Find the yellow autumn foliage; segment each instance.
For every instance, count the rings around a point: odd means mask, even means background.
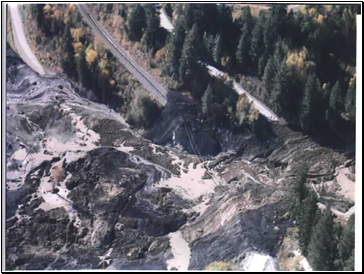
[[[313,8],[309,9],[309,15],[312,17],[316,17],[317,13],[318,13],[316,8]]]
[[[249,123],[252,123],[258,120],[259,116],[259,112],[254,106],[254,104],[251,104],[250,110],[249,121],[248,119]]]
[[[64,15],[64,24],[66,24],[67,25],[70,21],[70,15],[68,10],[67,10]]]
[[[288,52],[287,60],[287,64],[289,67],[296,66],[297,66],[302,69],[305,63],[305,61],[307,58],[308,52],[307,48],[304,47],[299,51]]]
[[[164,48],[160,49],[160,50],[156,52],[155,56],[155,60],[157,63],[161,63],[162,61],[166,60],[167,56],[167,50]]]
[[[232,66],[232,61],[230,57],[231,56],[223,56],[221,59],[221,63],[224,68],[228,71],[230,71],[230,70]]]
[[[306,6],[302,6],[300,10],[300,12],[304,15],[305,15],[307,11],[305,7]]]
[[[82,42],[75,42],[77,43],[73,43],[74,50],[77,54],[78,51],[82,46],[83,45]]]
[[[76,7],[74,3],[71,3],[69,6],[69,10],[73,12],[76,10]]]
[[[80,42],[80,40],[84,35],[85,33],[83,29],[81,28],[71,28],[71,34],[73,38],[76,42]]]
[[[236,106],[238,111],[240,111],[249,110],[250,106],[250,104],[249,99],[248,99],[246,94],[242,94],[241,96],[240,94],[239,100],[238,98],[237,104]]]
[[[102,76],[106,78],[109,77],[110,73],[109,70],[105,69],[103,69],[101,73],[102,73]]]
[[[297,50],[288,52],[287,55],[287,60],[286,62],[288,67],[291,68],[292,73],[296,74],[300,77],[303,82],[307,79],[308,71],[314,64],[312,61],[308,60],[308,52],[307,48],[303,47],[301,50]]]
[[[314,23],[318,25],[322,25],[322,24],[324,20],[324,16],[320,14],[315,18],[314,19]]]
[[[97,61],[98,57],[98,53],[94,49],[88,48],[86,51],[86,60],[89,66],[91,66]]]
[[[64,12],[63,11],[59,9],[55,9],[54,13],[53,14],[53,18],[58,19],[56,20],[60,20],[64,15]]]
[[[258,119],[259,115],[253,104],[249,99],[246,94],[242,94],[239,98],[236,105],[236,116],[238,120],[240,125],[247,122],[251,123]]]
[[[350,88],[351,87],[353,87],[354,83],[355,85],[356,77],[356,72],[350,80],[349,83]]]
[[[100,68],[101,69],[105,69],[106,65],[107,65],[107,61],[106,60],[105,61],[103,57],[99,62],[98,65]]]
[[[208,265],[205,269],[205,270],[210,271],[231,271],[233,270],[229,264],[221,261],[217,261],[219,262],[213,262]]]
[[[52,12],[52,8],[48,3],[43,9],[45,14],[50,14]]]

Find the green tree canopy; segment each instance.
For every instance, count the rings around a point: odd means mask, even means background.
[[[337,252],[336,247],[336,243],[334,235],[334,227],[333,218],[330,206],[327,207],[318,222],[314,227],[308,248],[308,254],[307,258],[310,264],[314,270],[321,271],[331,271],[335,270],[334,262]]]
[[[236,59],[239,65],[243,72],[247,72],[249,70],[250,66],[250,56],[249,52],[250,46],[251,40],[250,42],[250,37],[248,25],[246,22],[242,30],[241,38],[240,38],[236,53]]]
[[[310,192],[308,196],[303,200],[298,218],[299,236],[299,243],[301,251],[303,255],[307,256],[308,252],[308,247],[311,237],[313,227],[315,224],[315,219],[318,208],[317,205],[317,198],[314,193]]]

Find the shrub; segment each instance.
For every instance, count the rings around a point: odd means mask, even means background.
[[[160,114],[160,109],[156,102],[152,100],[149,96],[145,95],[140,92],[136,92],[136,97],[133,102],[130,109],[127,120],[130,124],[138,128],[148,128],[153,122],[159,118]]]
[[[221,261],[217,261],[219,262],[213,262],[208,265],[205,269],[205,270],[212,271],[231,271],[233,270],[229,264]]]

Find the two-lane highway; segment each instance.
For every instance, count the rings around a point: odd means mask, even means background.
[[[41,64],[36,57],[32,51],[28,43],[25,35],[24,28],[20,12],[18,8],[18,4],[10,3],[8,6],[10,12],[12,31],[14,38],[15,46],[18,53],[24,62],[41,75],[45,75],[45,71]]]

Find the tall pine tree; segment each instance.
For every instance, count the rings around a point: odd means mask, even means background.
[[[264,74],[262,78],[265,88],[266,89],[268,94],[271,94],[273,89],[273,82],[276,72],[276,70],[274,66],[273,58],[270,58],[264,70]]]
[[[179,16],[176,22],[174,30],[174,34],[171,38],[168,47],[168,66],[170,74],[171,75],[178,76],[179,72],[180,63],[180,59],[182,55],[182,50],[185,38],[185,33],[186,31],[184,22],[182,17],[180,16]],[[180,7],[179,5],[176,7]]]
[[[258,71],[259,64],[259,60],[263,54],[265,49],[264,46],[264,41],[263,26],[265,18],[265,16],[261,14],[260,14],[259,18],[254,27],[252,31],[251,47],[250,52],[251,57],[254,67],[254,69],[258,74],[259,70]]]
[[[308,247],[310,240],[312,232],[313,227],[315,223],[315,219],[318,208],[317,205],[317,198],[315,194],[311,192],[308,197],[304,199],[301,205],[300,212],[298,217],[299,237],[299,243],[301,251],[303,255],[307,256],[308,251]]]
[[[243,7],[242,8],[242,13],[241,17],[237,20],[237,24],[240,29],[242,29],[244,26],[246,24],[248,28],[248,32],[251,33],[254,26],[254,21],[253,17],[251,13],[251,10],[249,6],[245,6]]]
[[[317,113],[315,107],[318,89],[318,86],[317,77],[315,73],[311,75],[310,75],[305,87],[303,100],[302,101],[300,115],[300,124],[302,129],[306,132],[310,132],[315,131],[315,124],[317,119],[316,115]]]
[[[145,9],[146,19],[146,27],[144,41],[145,45],[149,48],[155,49],[156,47],[156,42],[158,39],[158,32],[160,25],[160,20],[159,15],[155,9],[152,5],[146,5]]]
[[[143,29],[145,29],[146,25],[146,19],[144,7],[140,4],[135,4],[131,10],[131,11],[128,17],[127,24],[130,32],[129,35],[130,39],[137,41],[141,41],[140,40],[143,34]]]
[[[202,111],[204,114],[208,114],[212,112],[211,111],[213,103],[213,91],[211,85],[208,85],[208,87],[205,92],[202,98]]]
[[[244,72],[248,72],[248,71],[250,67],[250,56],[249,52],[251,40],[250,42],[250,35],[248,25],[249,24],[245,23],[242,32],[241,38],[240,38],[236,53],[236,59],[238,63],[239,68]]]
[[[348,89],[345,101],[345,108],[348,115],[349,120],[355,122],[356,118],[356,83],[354,80],[354,82],[350,84]]]
[[[183,46],[182,55],[180,61],[179,75],[181,83],[186,83],[187,81],[192,75],[198,65],[197,61],[198,59],[198,49],[200,41],[199,33],[198,29],[197,24],[194,24],[191,31],[190,31],[185,40],[185,42]]]
[[[330,206],[327,206],[324,213],[319,220],[318,223],[314,226],[313,231],[308,248],[308,254],[307,258],[310,264],[314,270],[321,271],[331,271],[335,270],[334,262],[337,255],[336,241],[334,235],[334,227],[333,218]]]
[[[333,87],[330,94],[329,105],[332,110],[336,113],[339,113],[342,101],[341,97],[342,95],[342,91],[338,80],[335,85]]]
[[[338,129],[338,125],[340,118],[340,114],[342,102],[341,95],[342,91],[338,80],[335,85],[332,88],[330,94],[329,103],[329,107],[327,111],[326,112],[326,119],[331,129],[335,131]]]
[[[343,233],[341,239],[339,240],[338,249],[339,254],[338,259],[336,263],[338,270],[343,270],[353,268],[353,258],[354,258],[353,254],[355,250],[355,215],[352,215],[349,219],[349,220],[343,231]],[[351,271],[353,270],[348,270]]]
[[[74,49],[72,43],[73,42],[70,31],[70,26],[66,25],[64,29],[63,35],[61,40],[60,41],[60,46],[63,56],[61,60],[61,65],[65,73],[70,76],[74,76],[75,70]]]
[[[216,35],[213,51],[213,56],[214,62],[215,62],[219,65],[221,64],[222,50],[223,43],[222,45],[222,39],[220,35],[221,34],[217,34],[217,37]]]
[[[209,34],[208,35],[205,31],[203,38],[204,44],[205,49],[207,53],[207,58],[210,59],[212,58],[213,49],[214,45],[214,39],[213,35]]]
[[[83,45],[78,52],[77,63],[77,68],[79,81],[83,84],[82,85],[88,88],[90,88],[92,83],[92,79],[90,69],[89,71],[88,65],[86,59],[85,47]]]
[[[268,54],[264,53],[260,58],[259,60],[258,67],[258,75],[261,77],[263,77],[267,63],[269,58],[268,59]]]
[[[273,82],[272,99],[272,104],[274,112],[279,115],[282,115],[287,113],[287,109],[289,100],[289,90],[290,86],[289,77],[289,73],[285,58],[283,59],[276,74]]]

